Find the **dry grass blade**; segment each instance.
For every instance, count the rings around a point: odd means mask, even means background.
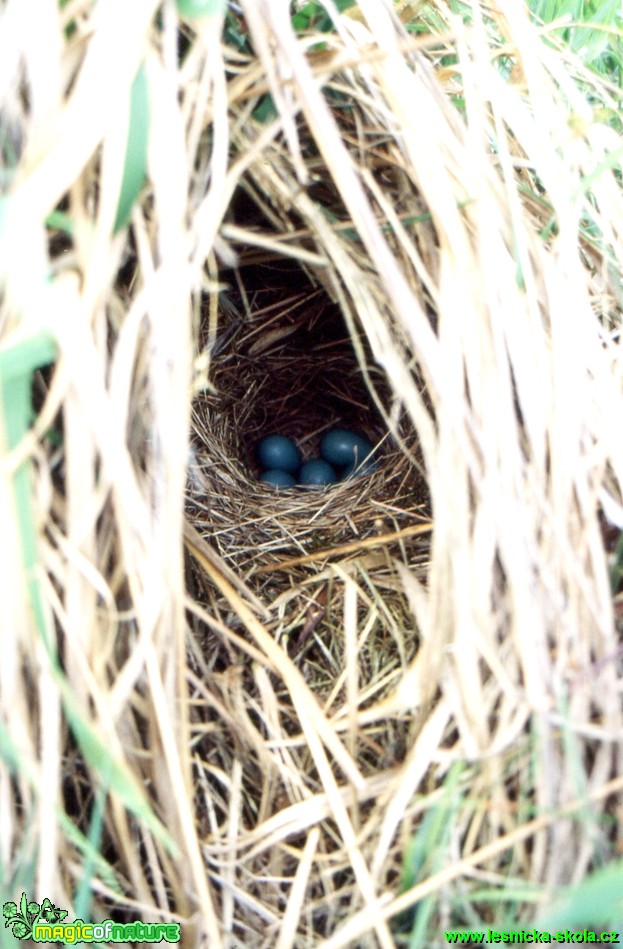
[[[380,898],[375,906],[368,907],[357,917],[350,919],[341,932],[322,943],[322,949],[343,949],[365,934],[371,927],[371,917],[378,915],[388,919],[409,908],[429,894],[439,889],[471,868],[487,861],[492,857],[515,846],[524,839],[531,837],[548,828],[552,822],[586,806],[586,799],[568,802],[561,815],[544,815],[521,825],[503,837],[477,850],[458,862],[449,866],[435,876],[430,878],[393,900],[389,896]],[[596,803],[623,790],[623,778],[616,778],[604,785],[591,799],[591,803]]]
[[[509,919],[529,921],[539,900],[620,856],[621,610],[623,499],[623,359],[621,355],[623,232],[620,89],[579,62],[559,35],[578,42],[583,26],[535,25],[525,4],[359,1],[353,5],[255,0],[213,4],[204,16],[186,17],[183,2],[80,0],[43,5],[36,24],[23,3],[0,3],[0,441],[0,624],[4,650],[0,673],[0,826],[7,902],[50,900],[72,917],[179,924],[182,946],[397,946],[441,942],[443,929],[502,927]],[[320,455],[326,432],[344,426],[371,442],[373,463],[325,488],[274,488],[262,481],[257,446],[270,431],[291,435],[304,462]],[[149,105],[140,151],[147,163],[127,195],[128,130],[137,79]],[[129,223],[115,231],[123,201],[131,203]]]
[[[409,527],[387,534],[367,538],[330,548],[319,550],[309,554],[278,561],[256,569],[254,574],[264,574],[287,569],[293,567],[320,561],[326,562],[332,558],[385,546],[402,538],[417,536],[430,532],[433,526],[433,522],[429,522]]]

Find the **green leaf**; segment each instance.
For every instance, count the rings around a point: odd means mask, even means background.
[[[26,339],[9,348],[0,351],[0,377],[4,383],[9,383],[22,376],[31,376],[34,370],[53,361],[56,357],[56,348],[53,338],[49,335],[43,333],[37,336]],[[17,433],[17,440],[9,443],[9,448],[14,447],[25,432],[24,428],[22,431]],[[23,417],[28,418],[27,414]]]
[[[117,760],[110,749],[101,739],[76,703],[67,681],[59,675],[57,681],[61,690],[64,709],[68,722],[88,766],[103,779],[105,785],[120,798],[126,809],[137,816],[141,823],[147,827],[156,839],[172,854],[178,854],[177,845],[164,826],[151,809],[143,789],[124,763]],[[95,822],[94,831],[98,828]]]
[[[593,873],[577,886],[566,890],[561,899],[550,912],[539,918],[539,927],[551,930],[556,928],[593,925],[598,926],[609,925],[613,927],[621,921],[623,910],[623,861],[617,861]]]
[[[139,69],[131,88],[130,97],[130,116],[123,176],[114,227],[115,234],[126,226],[129,220],[133,206],[143,186],[146,177],[148,136],[149,132],[149,108],[147,75],[144,63]]]
[[[264,124],[276,117],[277,111],[271,95],[268,92],[260,101],[258,105],[253,112],[253,118],[260,123]]]
[[[50,229],[56,229],[66,234],[67,236],[72,237],[74,233],[74,223],[72,218],[64,212],[56,210],[50,213],[46,219],[46,226]]]
[[[9,450],[17,446],[26,433],[32,415],[31,392],[33,371],[40,366],[53,361],[56,355],[56,347],[51,336],[43,334],[21,342],[0,352],[0,412]],[[47,626],[37,579],[33,569],[37,561],[37,530],[33,514],[29,470],[29,464],[25,461],[13,474],[13,487],[17,519],[21,545],[21,556],[34,619],[43,642],[47,641]]]
[[[464,766],[460,763],[455,763],[450,770],[444,782],[444,794],[436,806],[425,814],[416,833],[408,843],[404,853],[400,885],[400,893],[406,892],[420,881],[438,870],[446,856],[450,829],[454,824],[455,816],[461,802],[460,781]],[[396,920],[398,930],[411,931],[409,946],[421,946],[425,944],[424,936],[434,908],[434,902],[431,897],[427,897],[399,915]]]
[[[32,374],[35,369],[54,360],[56,351],[53,339],[45,334],[25,340],[0,352],[0,409],[3,413],[3,423],[9,451],[15,448],[25,435],[32,415],[31,396]],[[14,474],[14,489],[21,536],[23,561],[27,571],[36,563],[36,531],[32,515],[27,465],[23,464]]]
[[[110,785],[110,773],[102,774],[102,784],[98,787],[90,820],[88,836],[89,851],[85,855],[85,859],[82,869],[81,878],[74,899],[75,917],[80,918],[87,918],[90,914],[92,898],[92,879],[96,876],[98,856],[101,850],[101,841],[105,816],[105,806]]]
[[[178,13],[182,16],[192,18],[217,15],[223,10],[224,4],[224,0],[176,0],[176,6]]]
[[[307,29],[309,25],[309,21],[308,17],[301,12],[301,13],[296,14],[292,17],[291,22],[292,26],[295,31],[303,31]]]
[[[243,52],[250,53],[250,48],[247,34],[243,32],[239,25],[231,13],[227,13],[224,29],[224,35],[227,45],[233,45]]]

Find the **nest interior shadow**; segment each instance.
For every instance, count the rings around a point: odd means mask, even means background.
[[[338,424],[361,431],[376,443],[382,436],[382,422],[366,388],[348,333],[337,306],[328,300],[323,289],[314,285],[301,268],[285,260],[244,269],[248,286],[250,313],[245,316],[240,291],[226,294],[231,322],[224,332],[233,334],[228,354],[218,361],[213,383],[223,395],[223,411],[231,412],[239,440],[239,456],[252,472],[256,469],[255,445],[259,437],[274,432],[283,432],[295,438],[305,459],[318,455],[320,435],[333,425]],[[385,399],[389,395],[384,381],[377,375],[375,382]],[[224,379],[232,368],[235,378],[231,382]]]
[[[422,511],[426,485],[404,452],[406,447],[417,453],[417,438],[404,419],[391,412],[395,399],[382,371],[373,364],[366,336],[359,331],[353,341],[337,304],[332,301],[322,284],[296,261],[272,257],[223,274],[216,339],[211,339],[207,318],[200,329],[200,344],[211,354],[210,385],[194,403],[194,463],[191,469],[189,512],[195,525],[216,540],[221,554],[240,565],[277,551],[302,553],[311,545],[333,545],[377,531],[397,529]],[[295,439],[304,461],[319,456],[322,434],[338,424],[366,437],[375,447],[376,470],[322,490],[300,487],[279,491],[258,481],[257,446],[264,436],[279,432]],[[391,414],[393,431],[387,429]]]

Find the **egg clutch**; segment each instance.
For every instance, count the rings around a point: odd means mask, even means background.
[[[257,450],[257,459],[263,470],[259,480],[281,489],[298,485],[321,488],[347,479],[354,475],[371,473],[376,467],[376,462],[371,458],[372,446],[365,438],[349,430],[337,427],[330,430],[323,437],[321,443],[321,457],[302,462],[301,453],[293,440],[288,436],[277,434],[268,435],[260,443]]]

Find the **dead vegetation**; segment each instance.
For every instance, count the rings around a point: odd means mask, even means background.
[[[521,4],[471,5],[467,23],[435,2],[438,31],[409,32],[414,6],[363,0],[324,35],[295,33],[282,5],[249,0],[205,19],[179,21],[173,5],[72,2],[35,29],[20,4],[5,5],[0,53],[5,165],[0,240],[4,264],[0,355],[43,335],[56,346],[55,368],[35,374],[35,427],[16,444],[7,419],[8,385],[2,387],[2,609],[0,826],[6,899],[25,891],[93,919],[177,920],[185,946],[378,946],[442,944],[442,928],[483,928],[515,917],[526,924],[564,885],[576,883],[621,850],[615,808],[622,785],[620,654],[602,525],[623,523],[620,324],[623,211],[619,137],[598,115],[616,107],[612,91],[539,37]],[[263,432],[289,429],[309,455],[335,420],[357,427],[379,445],[377,472],[324,491],[275,491],[257,483],[253,451]],[[148,177],[126,227],[114,233],[125,151],[129,88],[143,62],[149,91]],[[29,516],[38,539],[36,565],[25,571],[17,553],[27,541]],[[30,507],[15,486],[27,460],[32,490]],[[11,40],[21,55],[3,59]]]

